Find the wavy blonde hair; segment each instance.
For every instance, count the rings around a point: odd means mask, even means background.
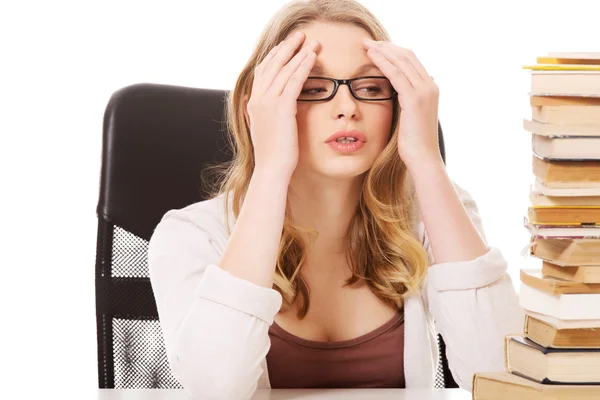
[[[419,212],[410,176],[397,151],[397,137],[396,128],[399,116],[399,106],[395,100],[389,142],[364,177],[362,192],[358,207],[347,232],[348,248],[346,256],[353,275],[346,281],[347,286],[362,280],[379,298],[401,309],[404,295],[418,291],[424,279],[428,265],[428,254],[415,234],[416,216]],[[259,38],[256,48],[237,79],[234,90],[228,94],[226,111],[227,139],[234,155],[230,162],[210,167],[204,171],[209,174],[217,171],[217,180],[212,187],[211,196],[225,195],[225,217],[228,230],[230,206],[237,220],[254,170],[254,153],[249,129],[244,116],[244,95],[250,95],[254,76],[254,70],[271,50],[291,32],[313,22],[328,22],[349,23],[363,28],[376,40],[389,40],[389,35],[374,15],[358,2],[351,0],[297,0],[289,3],[279,10],[269,22]],[[309,308],[309,287],[299,273],[306,257],[308,245],[302,239],[302,234],[307,232],[312,239],[319,233],[314,230],[300,226],[292,220],[288,200],[276,266],[273,288],[281,293],[283,300],[282,311],[289,309],[296,300],[302,301],[297,316],[303,319]]]

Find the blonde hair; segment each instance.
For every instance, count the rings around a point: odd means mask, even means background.
[[[397,135],[395,131],[399,116],[399,105],[395,101],[389,142],[366,174],[358,207],[347,232],[348,248],[346,256],[353,274],[345,284],[350,285],[362,280],[381,299],[399,308],[403,307],[403,296],[418,291],[424,279],[428,265],[428,255],[415,234],[416,216],[419,212],[409,174],[397,151]],[[254,76],[254,70],[269,52],[291,32],[310,23],[320,21],[347,23],[362,27],[376,40],[389,40],[389,35],[374,15],[358,2],[351,0],[297,0],[289,3],[278,11],[264,29],[253,53],[237,79],[234,90],[230,92],[227,100],[226,117],[228,141],[233,153],[232,161],[207,168],[206,173],[218,172],[218,178],[211,196],[225,195],[225,211],[226,225],[229,229],[229,200],[235,219],[239,214],[254,170],[254,153],[249,129],[244,116],[244,95],[250,95]],[[275,273],[273,289],[281,293],[283,300],[282,311],[288,310],[297,299],[302,302],[297,316],[302,319],[307,313],[310,306],[308,285],[299,273],[307,255],[307,246],[302,239],[301,233],[307,233],[313,238],[318,232],[295,224],[292,219],[288,201]]]

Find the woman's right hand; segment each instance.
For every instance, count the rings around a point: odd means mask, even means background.
[[[295,169],[299,159],[298,140],[298,133],[296,119],[297,108],[296,103],[298,97],[316,59],[316,52],[319,42],[313,41],[295,55],[293,54],[305,40],[305,34],[301,32],[295,32],[272,49],[264,59],[256,68],[251,95],[247,103],[247,120],[250,127],[250,134],[254,149],[255,165],[255,170],[262,171],[275,171],[291,175]]]

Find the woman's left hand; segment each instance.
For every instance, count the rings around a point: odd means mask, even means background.
[[[362,42],[371,60],[389,80],[398,94],[398,99],[401,110],[398,126],[398,153],[408,167],[417,163],[441,160],[438,139],[438,113],[439,91],[438,87],[411,50],[399,47],[387,41],[374,41],[366,39]]]

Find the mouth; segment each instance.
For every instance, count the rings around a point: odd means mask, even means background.
[[[341,143],[336,141],[332,141],[326,144],[333,150],[339,153],[353,153],[359,150],[364,147],[365,143],[360,141],[353,142],[349,143]]]
[[[339,131],[329,137],[326,141],[326,143],[336,142],[338,143],[345,144],[361,142],[364,143],[366,142],[366,137],[361,131],[357,130],[352,130],[348,131]]]

